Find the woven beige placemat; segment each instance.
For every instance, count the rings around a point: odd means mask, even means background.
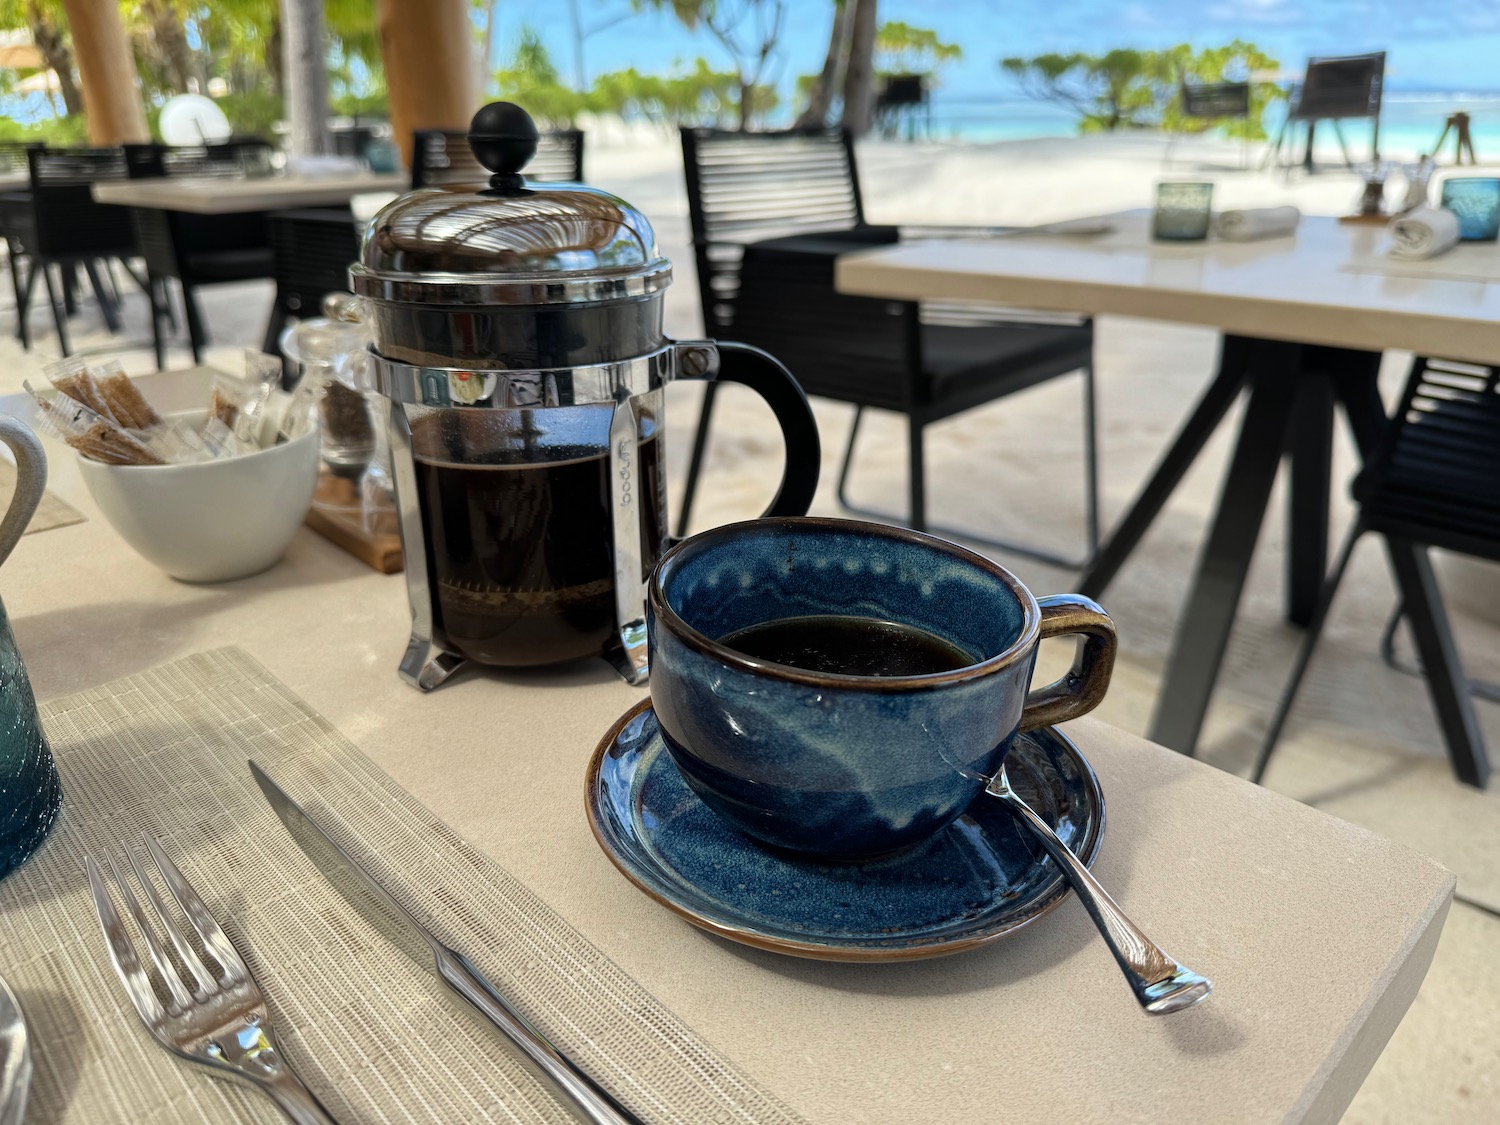
[[[26,529],[26,535],[83,522],[85,517],[50,491],[44,491],[42,498]],[[0,457],[0,514],[7,509],[14,494],[17,481],[16,466]]]
[[[227,648],[186,659],[47,704],[42,718],[62,775],[65,812],[39,853],[0,884],[0,972],[18,993],[33,1036],[35,1075],[29,1121],[189,1123],[280,1119],[261,1096],[178,1060],[151,1041],[110,968],[82,869],[84,854],[101,857],[121,840],[158,836],[237,945],[265,990],[291,1060],[340,1122],[564,1121],[566,1116],[551,1094],[508,1056],[488,1026],[448,999],[443,987],[399,953],[322,880],[271,812],[244,765],[253,756],[448,943],[467,954],[523,1013],[647,1122],[796,1122],[797,1117],[724,1060],[513,877],[442,824],[245,653]]]

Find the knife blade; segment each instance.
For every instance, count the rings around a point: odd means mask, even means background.
[[[555,1090],[574,1115],[589,1125],[644,1125],[568,1058],[508,1002],[463,954],[446,946],[388,892],[386,888],[344,851],[253,759],[248,763],[254,779],[290,835],[326,879],[360,914],[421,967],[434,973],[448,988],[471,1005],[499,1031],[519,1059]]]

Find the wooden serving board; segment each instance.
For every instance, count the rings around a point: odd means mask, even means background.
[[[398,573],[403,569],[404,563],[395,508],[383,509],[375,518],[372,531],[367,531],[359,508],[356,482],[325,472],[320,477],[305,524],[382,574]]]

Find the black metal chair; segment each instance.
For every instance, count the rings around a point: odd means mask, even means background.
[[[199,364],[209,336],[195,295],[198,287],[272,277],[273,261],[265,212],[238,212],[210,215],[134,207],[129,208],[141,257],[145,260],[152,311],[153,344],[159,370],[165,366],[167,338],[162,328],[163,319],[172,320],[168,281],[178,281],[194,362]],[[238,175],[240,151],[249,143],[228,145],[172,147],[155,144],[125,145],[125,161],[132,179],[172,176]]]
[[[322,298],[330,292],[349,290],[348,268],[359,256],[359,232],[350,208],[328,207],[273,212],[269,219],[276,286],[276,336],[291,319],[321,315]],[[266,351],[275,353],[275,347],[268,347]]]
[[[838,481],[838,502],[852,512],[890,519],[889,514],[862,512],[846,494],[862,413],[871,407],[904,413],[909,421],[909,525],[926,529],[924,430],[934,422],[1068,373],[1083,374],[1088,553],[1092,555],[1099,541],[1091,323],[1043,321],[1034,314],[1009,318],[999,310],[853,297],[834,291],[833,274],[836,257],[858,247],[896,242],[899,231],[865,223],[852,138],[845,132],[748,134],[704,129],[683,129],[682,142],[698,281],[706,334],[751,343],[784,361],[808,393],[855,405],[856,409]],[[677,529],[686,533],[707,442],[717,384],[706,387]],[[952,531],[966,538],[1068,567],[1081,564],[1033,547],[990,540],[971,531]]]
[[[35,147],[27,150],[31,191],[6,197],[4,226],[17,290],[17,313],[23,347],[30,347],[27,315],[37,272],[41,273],[51,303],[62,354],[72,354],[66,320],[75,303],[73,285],[77,267],[84,267],[110,332],[117,332],[120,326],[116,298],[108,279],[107,263],[111,259],[125,259],[136,255],[136,239],[126,210],[94,201],[90,189],[95,182],[123,179],[127,176],[124,154],[118,149],[50,149]],[[23,258],[28,264],[22,279],[18,264]],[[58,283],[54,284],[53,267],[57,267]]]
[[[1471,686],[1464,673],[1428,556],[1429,546],[1500,562],[1500,368],[1417,358],[1399,406],[1376,453],[1356,479],[1352,490],[1359,509],[1356,520],[1321,591],[1318,606],[1254,767],[1252,778],[1259,783],[1279,738],[1357,540],[1366,531],[1383,535],[1397,584],[1403,613],[1409,622],[1455,775],[1470,785],[1484,786],[1491,769],[1473,706]]]
[[[13,253],[7,234],[8,225],[16,225],[23,231],[29,227],[30,192],[24,189],[0,193],[0,240],[5,243],[7,263],[11,277],[17,315],[16,337],[29,349],[29,332],[21,313],[22,281],[20,271],[19,241]],[[28,167],[27,150],[33,147],[43,147],[39,142],[0,142],[0,172],[26,171]]]
[[[419,130],[414,135],[412,170],[412,188],[481,183],[487,181],[491,173],[474,158],[463,131]],[[584,133],[576,128],[542,132],[539,137],[537,151],[523,170],[528,179],[549,182],[584,182]]]
[[[335,154],[363,159],[370,144],[375,137],[377,126],[372,124],[361,124],[357,119],[345,126],[333,129],[332,134]]]
[[[1369,118],[1372,122],[1372,158],[1378,161],[1385,51],[1361,55],[1309,58],[1302,83],[1292,91],[1287,118],[1268,156],[1278,155],[1291,132],[1299,123],[1306,126],[1306,146],[1302,163],[1306,171],[1312,171],[1316,128],[1320,121],[1332,122],[1347,167],[1353,166],[1341,125],[1344,120]]]
[[[931,136],[931,113],[930,98],[926,76],[921,74],[894,74],[885,77],[876,96],[874,115],[884,137],[891,138],[898,134],[902,118],[906,120],[909,140],[915,138],[917,124],[920,118],[927,135]]]
[[[1249,82],[1190,83],[1184,79],[1179,87],[1179,108],[1185,117],[1212,123],[1229,120],[1248,119],[1251,111],[1251,87]],[[1163,164],[1169,164],[1173,148],[1178,138],[1175,133],[1170,135]],[[1242,167],[1247,167],[1249,162],[1249,137],[1247,131],[1242,152]]]

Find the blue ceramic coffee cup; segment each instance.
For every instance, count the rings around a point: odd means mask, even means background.
[[[1037,599],[1006,569],[964,548],[922,533],[872,523],[818,518],[770,518],[716,528],[680,543],[661,558],[648,586],[652,702],[669,751],[688,786],[718,815],[763,844],[832,859],[856,860],[885,854],[921,840],[957,818],[997,771],[1017,731],[1055,724],[1093,710],[1107,689],[1116,649],[1114,626],[1097,604],[1076,594]],[[955,669],[914,675],[879,676],[813,671],[748,655],[722,640],[754,626],[791,618],[858,617],[919,629],[962,651],[970,662]],[[1033,692],[1030,683],[1040,638],[1079,633],[1084,643],[1068,676]]]

